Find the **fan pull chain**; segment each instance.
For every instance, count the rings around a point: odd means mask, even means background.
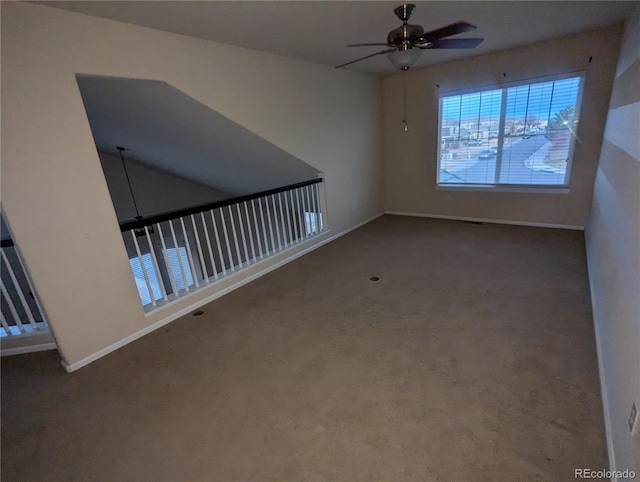
[[[404,132],[408,132],[407,111],[407,100],[406,87],[406,83],[403,79],[403,118]]]

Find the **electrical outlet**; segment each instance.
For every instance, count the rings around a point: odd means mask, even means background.
[[[629,429],[631,434],[634,434],[634,430],[636,427],[637,420],[638,416],[638,412],[635,401],[632,405],[631,412],[629,417],[628,422]]]

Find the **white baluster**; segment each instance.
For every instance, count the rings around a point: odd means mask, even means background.
[[[17,293],[30,324],[35,331],[36,329],[36,322],[31,311],[31,309],[28,304],[23,293],[22,289],[18,283],[17,279],[6,255],[3,249],[0,249],[0,255],[1,255]]]
[[[155,297],[143,259],[141,253],[137,240],[137,237],[135,233],[135,229],[130,231],[133,240],[139,263],[140,263],[141,269],[148,291],[151,301],[152,306],[156,305]]]
[[[265,198],[265,202],[268,222],[269,224],[269,229],[271,241],[271,245],[272,249],[271,252],[276,253],[275,238],[273,234],[273,224],[271,218],[271,211],[269,207],[269,203],[268,198]]]
[[[0,280],[0,290],[2,294],[5,298],[15,323],[21,333],[27,333],[20,319],[14,304],[8,293],[2,280]]]
[[[168,299],[166,291],[157,260],[154,246],[150,237],[149,229],[146,225],[144,228],[148,244],[149,244],[150,251],[152,258],[154,266],[160,286],[163,298],[166,302]]]
[[[277,208],[275,199],[275,195],[271,195],[273,210],[273,215],[274,227],[276,231],[277,238],[278,244],[278,250],[279,252],[282,248],[281,235],[277,219]]]
[[[243,248],[245,255],[245,263],[248,264],[249,262],[249,257],[246,240],[244,229],[244,225],[240,208],[239,204],[240,203],[236,204],[236,208],[238,217],[238,221],[240,226],[241,237],[243,246]]]
[[[286,229],[286,225],[284,217],[284,213],[282,203],[281,196],[279,192],[277,196],[278,198],[278,202],[280,214],[280,222],[281,224],[278,231],[282,230],[282,239],[283,237],[285,247],[288,246],[287,237],[285,229]]]
[[[293,245],[294,241],[294,239],[292,229],[290,215],[290,211],[287,196],[288,191],[286,191],[282,193],[282,197],[284,198],[285,214],[286,219],[287,231],[288,232],[290,245]]]
[[[187,254],[188,261],[190,266],[192,277],[194,281],[196,288],[199,287],[198,277],[196,271],[192,256],[190,245],[185,227],[184,220],[183,216],[180,220],[184,238],[185,240],[185,247]]]
[[[207,280],[209,277],[205,262],[201,245],[198,232],[198,228],[196,224],[193,214],[190,216],[191,220],[194,231],[195,238],[202,270],[204,278],[202,279]]]
[[[324,231],[324,224],[322,208],[321,204],[320,191],[320,183],[316,183],[314,186],[315,190],[316,201],[317,203],[319,216],[318,220],[320,232]]]
[[[235,226],[235,221],[231,207],[232,206],[228,206],[228,211],[230,216],[232,232],[234,241],[235,249],[235,253],[238,261],[237,266],[242,267],[242,261],[237,234]]]
[[[212,249],[211,243],[208,231],[208,226],[205,219],[204,212],[201,212],[200,214],[206,239],[208,252],[209,254],[213,272],[214,279],[218,279],[218,273],[217,268],[213,254]]]
[[[304,238],[306,232],[306,228],[304,218],[304,207],[300,202],[300,188],[296,188],[296,200],[297,210],[299,221],[300,231],[300,235],[299,239]]]
[[[210,210],[213,224],[216,243],[220,260],[222,267],[223,275],[226,275],[226,266],[224,258],[222,251],[221,244],[217,227],[217,224],[215,220],[214,210]],[[226,229],[224,234],[225,234],[227,249],[229,249],[229,245],[228,238],[226,238]],[[223,223],[223,229],[224,227],[224,219],[222,219]],[[222,218],[222,211],[221,216]]]
[[[187,292],[190,291],[188,282],[182,259],[173,224],[173,220],[169,220],[169,224],[172,236],[173,245],[176,255],[183,282],[184,287]],[[170,263],[167,254],[167,262],[170,267]]]
[[[280,213],[279,219],[280,220],[278,225],[278,217],[276,217],[276,223],[278,227],[278,242],[280,245],[280,249],[282,249],[282,244],[280,241],[280,233],[282,230],[282,240],[287,247],[287,237],[284,231],[284,217],[282,214],[282,204],[280,201],[280,196],[278,193],[278,205],[276,208],[276,196],[274,193],[273,198],[273,205],[276,210],[276,213]]]
[[[235,271],[235,265],[232,254],[225,220],[223,208],[220,208],[220,212],[223,229],[223,233],[225,238],[227,250],[227,254],[229,259],[230,271]]]
[[[288,204],[291,210],[289,213],[289,217],[291,222],[293,238],[292,238],[294,242],[297,242],[299,238],[299,225],[295,222],[294,218],[296,211],[294,194],[294,190],[290,190],[292,191],[288,191],[288,198],[289,196]]]
[[[0,323],[8,336],[13,336],[13,334],[3,314],[1,312],[0,315]]]
[[[315,219],[314,227],[316,235],[319,231],[319,223],[318,219],[319,217],[318,212],[317,205],[314,194],[315,190],[315,186],[314,185],[310,185],[308,186],[311,203],[315,218]]]
[[[161,227],[161,223],[158,223],[157,225],[162,248],[164,254],[165,252],[165,260],[166,260],[165,264],[168,272],[173,295],[176,297],[178,296],[178,290],[176,282],[173,271],[168,261],[168,257],[166,256],[167,250],[162,229]]]
[[[302,201],[302,212],[304,220],[305,232],[305,238],[308,238],[310,235],[309,223],[307,221],[307,213],[309,210],[306,197],[306,191],[305,187],[301,187],[300,190],[301,197]]]
[[[312,202],[311,195],[310,186],[308,185],[304,187],[306,195],[309,215],[309,219],[311,228],[311,235],[315,234],[316,230],[314,219],[315,214],[315,210]]]
[[[263,257],[263,253],[262,244],[260,237],[260,227],[258,223],[254,200],[250,200],[251,203],[254,223],[255,231],[255,237],[256,243],[258,247],[259,255],[260,259],[264,258]]]
[[[18,251],[16,249],[16,256],[19,262],[22,271],[24,275],[31,293],[43,322],[47,324],[44,311],[39,301],[38,297],[32,284],[29,276],[22,261],[22,259]]]
[[[269,250],[268,237],[267,239],[266,227],[264,217],[264,211],[262,203],[259,199],[258,201],[262,225],[264,244],[264,254],[268,254]],[[263,257],[261,253],[261,258]]]
[[[250,217],[248,209],[247,202],[246,201],[242,204],[244,204],[247,227],[249,233],[250,243],[252,255],[252,260],[255,260],[256,256],[254,241],[253,235],[252,233],[252,229],[250,225]]]

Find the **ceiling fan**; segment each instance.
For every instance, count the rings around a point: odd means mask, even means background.
[[[403,4],[394,9],[395,15],[403,22],[402,26],[395,28],[389,32],[386,43],[368,43],[350,44],[346,47],[385,46],[386,49],[334,67],[341,68],[374,56],[386,54],[394,66],[401,70],[408,70],[416,63],[423,50],[430,49],[467,49],[474,48],[482,42],[483,38],[446,39],[448,37],[476,29],[474,25],[464,21],[460,21],[425,33],[423,27],[416,25],[411,25],[407,23],[417,6],[413,4]]]

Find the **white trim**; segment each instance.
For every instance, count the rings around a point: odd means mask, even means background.
[[[385,211],[385,214],[394,215],[431,218],[464,221],[479,222],[525,226],[548,228],[565,229],[584,231],[584,226],[568,225],[548,223],[529,222],[525,221],[507,220],[457,216],[441,215],[422,213],[416,213],[392,211]]]
[[[534,77],[524,78],[511,80],[483,85],[478,87],[469,87],[448,91],[446,91],[446,87],[439,91],[439,98],[470,94],[475,93],[479,93],[492,90],[499,90],[507,88],[517,87],[523,85],[531,85],[576,77],[586,78],[586,69],[580,69],[556,74],[551,74]]]
[[[199,288],[194,291],[191,291],[181,296],[168,301],[158,301],[154,308],[150,303],[144,306],[145,310],[145,318],[157,315],[157,313],[185,300],[201,294],[201,290],[212,286],[230,278],[241,277],[244,271],[231,271],[227,270],[227,274],[218,275],[219,277],[209,282],[202,282]],[[305,244],[330,232],[330,229],[311,238],[304,239],[291,246],[261,260],[252,261],[242,267],[245,268],[257,265],[266,264],[271,261],[277,256],[292,250],[302,244]],[[269,271],[260,271],[259,273],[267,272]],[[256,279],[251,277],[251,280]]]
[[[23,354],[36,352],[50,350],[55,350],[58,348],[54,342],[49,342],[40,344],[25,346],[10,348],[1,350],[0,355],[3,356],[7,356]]]
[[[35,328],[30,324],[24,324],[21,331],[19,327],[15,325],[10,325],[8,330],[12,333],[8,335],[6,328],[2,328],[2,331],[0,333],[0,339],[8,340],[13,339],[17,339],[32,336],[42,335],[46,335],[50,334],[49,327],[44,321],[40,321],[35,323]]]
[[[70,373],[77,370],[102,357],[166,325],[172,321],[191,312],[191,311],[227,294],[260,277],[306,254],[352,231],[376,219],[385,213],[380,213],[339,233],[321,240],[305,249],[294,254],[252,275],[242,279],[230,286],[214,293],[201,300],[170,315],[166,318],[146,327],[138,332],[134,333],[115,343],[102,349],[87,357],[77,362],[70,364],[62,361],[62,364],[66,371]],[[328,230],[322,234],[328,234],[332,231]],[[311,241],[316,238],[312,238],[308,240]]]
[[[586,70],[547,75],[534,78],[503,82],[493,87],[475,88],[471,87],[459,91],[445,92],[446,89],[439,91],[438,120],[438,134],[436,175],[438,180],[442,171],[442,150],[443,146],[441,133],[443,120],[443,101],[448,98],[477,94],[482,94],[492,91],[501,91],[501,108],[499,116],[499,128],[497,140],[500,151],[496,153],[496,163],[494,169],[495,178],[493,183],[485,183],[469,184],[472,186],[485,185],[490,188],[502,187],[524,189],[536,189],[555,186],[568,190],[576,141],[575,129],[579,124],[580,114],[586,76]],[[502,158],[502,146],[505,138],[515,136],[505,135],[504,126],[506,115],[506,98],[511,89],[521,86],[527,86],[530,90],[531,86],[552,82],[562,81],[568,79],[579,79],[578,89],[576,95],[573,126],[568,126],[571,133],[563,184],[527,184],[517,185],[499,182]],[[449,183],[436,182],[437,187],[443,187]],[[464,186],[468,183],[463,182],[459,184],[451,183],[456,187]],[[549,116],[551,113],[551,105],[553,101],[553,93],[550,98]],[[458,120],[458,126],[461,126],[461,116]],[[480,119],[480,113],[478,113],[478,123]],[[460,140],[460,132],[458,132],[458,140]]]
[[[608,393],[606,380],[600,331],[600,324],[598,320],[596,305],[596,294],[593,282],[589,252],[589,248],[586,251],[588,275],[591,299],[597,355],[599,375],[604,416],[605,426],[605,432],[607,443],[608,457],[611,471],[616,471],[616,463],[613,443],[611,421],[611,410],[608,398]],[[612,478],[613,482],[617,481],[617,478]]]
[[[531,185],[513,186],[497,184],[489,185],[470,184],[466,185],[460,184],[435,184],[435,190],[454,191],[477,192],[503,192],[522,193],[545,194],[566,194],[570,193],[570,189],[567,186],[551,187],[544,185],[539,185],[542,187],[536,187]]]

